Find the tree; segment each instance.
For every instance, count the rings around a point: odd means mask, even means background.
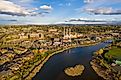
[[[103,49],[101,49],[97,52],[99,56],[100,55],[103,54],[104,50],[103,52]]]

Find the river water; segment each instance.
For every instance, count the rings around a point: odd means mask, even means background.
[[[100,43],[98,44],[93,46],[85,47],[80,47],[67,50],[51,57],[45,64],[42,68],[33,78],[33,80],[103,80],[103,78],[99,77],[91,67],[90,65],[90,61],[92,58],[92,56],[93,52],[94,52],[109,45],[109,43]],[[75,77],[71,77],[67,76],[64,72],[64,69],[68,67],[75,66],[77,64],[81,64],[85,66],[85,69],[82,75],[80,76]]]

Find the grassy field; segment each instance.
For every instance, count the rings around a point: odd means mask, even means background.
[[[111,50],[108,50],[110,51],[106,53],[105,56],[106,58],[110,59],[114,59],[121,60],[121,48],[116,48],[118,47],[113,46]]]

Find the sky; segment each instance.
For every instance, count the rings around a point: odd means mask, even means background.
[[[121,22],[121,0],[0,0],[0,24],[58,24],[62,23],[77,24],[98,24],[102,23],[103,24],[112,22],[114,23]]]

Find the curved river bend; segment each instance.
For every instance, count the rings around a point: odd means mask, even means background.
[[[103,78],[99,77],[94,71],[91,67],[90,65],[90,61],[92,57],[93,52],[94,52],[109,45],[109,43],[101,43],[93,46],[85,47],[80,47],[67,50],[51,57],[45,64],[39,72],[34,76],[32,80],[103,80]],[[85,69],[82,75],[77,77],[71,77],[67,76],[64,72],[64,69],[70,66],[75,66],[77,64],[81,64],[85,66]]]

